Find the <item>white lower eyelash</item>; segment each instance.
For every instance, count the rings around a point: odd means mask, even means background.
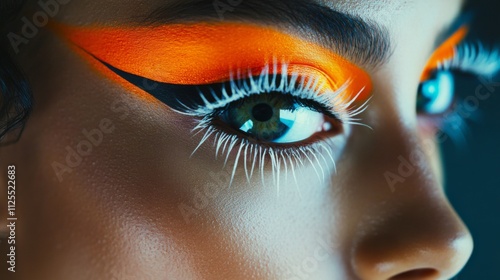
[[[250,71],[243,76],[239,70],[235,75],[231,73],[229,82],[230,88],[229,94],[222,85],[222,93],[223,99],[219,98],[212,90],[210,94],[215,102],[210,102],[203,92],[199,93],[205,104],[196,108],[189,108],[184,114],[199,117],[193,130],[194,134],[203,134],[199,143],[192,153],[192,157],[202,145],[209,142],[212,137],[216,160],[221,154],[224,161],[224,168],[228,164],[231,152],[237,150],[232,167],[230,185],[232,184],[239,164],[243,161],[244,174],[249,184],[256,171],[260,172],[262,183],[265,186],[265,166],[268,162],[271,166],[273,182],[279,195],[280,183],[280,174],[284,168],[286,184],[290,172],[300,194],[296,173],[300,166],[304,166],[307,162],[314,169],[319,181],[324,181],[332,170],[336,171],[336,166],[334,158],[334,143],[330,138],[308,145],[290,148],[276,148],[264,146],[233,134],[227,133],[212,125],[213,118],[212,113],[216,110],[224,107],[231,102],[256,94],[263,94],[271,92],[280,92],[304,99],[310,99],[322,104],[333,112],[337,112],[341,123],[370,127],[360,122],[361,121],[357,116],[367,109],[369,100],[354,109],[352,105],[363,90],[349,100],[343,100],[342,95],[350,84],[350,82],[346,83],[336,91],[325,92],[323,84],[319,84],[319,78],[302,76],[297,73],[288,74],[288,65],[284,62],[279,66],[275,59],[273,66],[265,66],[257,78],[253,78]],[[281,81],[279,85],[275,83],[279,74]],[[278,73],[278,67],[281,67],[281,74]]]
[[[465,43],[455,48],[455,53],[454,57],[441,63],[437,68],[441,70],[457,69],[466,72],[482,76],[492,76],[496,74],[500,71],[500,52],[497,50],[488,50],[480,41],[475,43]]]
[[[228,164],[231,152],[237,150],[231,170],[231,174],[229,186],[233,183],[240,162],[243,161],[244,174],[249,184],[256,172],[260,172],[262,185],[266,186],[265,171],[266,162],[270,164],[272,172],[272,178],[273,184],[277,189],[277,194],[279,195],[281,173],[283,168],[285,181],[288,186],[289,171],[300,195],[299,185],[297,179],[297,171],[299,166],[305,166],[306,162],[312,167],[320,182],[324,182],[330,174],[329,170],[336,172],[336,166],[333,154],[334,152],[334,145],[332,141],[328,139],[311,145],[291,148],[279,148],[265,147],[261,145],[217,129],[210,124],[211,119],[204,119],[199,121],[196,130],[205,132],[197,148],[193,151],[192,155],[205,143],[212,137],[214,146],[216,151],[216,160],[221,153],[224,161],[224,169]]]

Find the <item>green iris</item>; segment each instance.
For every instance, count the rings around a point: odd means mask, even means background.
[[[250,135],[256,140],[269,141],[273,141],[283,136],[288,131],[290,127],[282,121],[281,115],[286,111],[291,112],[295,110],[296,102],[291,98],[285,98],[282,94],[266,94],[254,95],[234,104],[229,105],[226,111],[226,121],[234,128],[242,131]]]

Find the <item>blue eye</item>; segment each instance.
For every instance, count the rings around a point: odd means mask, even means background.
[[[254,139],[259,141],[282,144],[286,144],[300,142],[309,139],[317,133],[330,131],[335,127],[334,124],[339,121],[320,112],[313,109],[296,98],[286,94],[278,93],[263,93],[265,94],[254,95],[228,105],[219,116],[221,121],[229,124],[232,128],[240,131]]]
[[[455,84],[454,78],[452,72],[440,70],[435,72],[428,80],[421,83],[419,89],[417,100],[417,110],[419,113],[423,113],[431,115],[441,114],[447,111],[453,103],[454,98]]]

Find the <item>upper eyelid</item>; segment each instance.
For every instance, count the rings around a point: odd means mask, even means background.
[[[423,73],[422,72],[421,81],[425,80],[429,77],[431,72],[439,67],[442,62],[452,58],[455,54],[456,47],[464,40],[467,35],[469,31],[468,25],[464,25],[459,28],[450,36],[437,48],[433,52],[428,61]]]
[[[319,46],[272,29],[249,25],[235,24],[222,24],[212,25],[202,24],[200,25],[184,25],[164,26],[159,29],[133,29],[113,28],[89,29],[80,27],[56,26],[55,30],[98,60],[125,72],[160,82],[173,84],[196,85],[206,84],[227,80],[231,70],[231,64],[238,64],[232,60],[254,61],[254,68],[262,67],[275,57],[287,56],[291,65],[297,65],[310,66],[318,69],[334,80],[337,85],[343,85],[346,81],[351,80],[353,92],[363,92],[362,100],[367,100],[371,91],[371,80],[368,74],[362,69],[343,58]],[[208,52],[202,52],[196,48],[197,39],[221,49],[214,49],[214,53]],[[181,36],[168,41],[159,33],[154,32],[167,32],[167,34]],[[185,47],[193,48],[201,53],[185,53]],[[243,32],[244,36],[234,36],[234,31],[250,31]],[[214,66],[218,71],[216,76],[210,76]],[[182,67],[181,73],[174,71],[176,66]],[[266,40],[263,34],[277,41]],[[254,46],[243,42],[251,42],[258,45]],[[173,47],[174,54],[168,52]],[[238,42],[232,42],[228,39],[234,39]],[[162,50],[159,54],[157,49]],[[212,49],[202,49],[208,51]]]
[[[276,91],[286,93],[295,93],[296,98],[298,93],[308,93],[299,97],[305,100],[312,100],[322,105],[320,109],[328,111],[337,118],[337,111],[330,108],[341,103],[345,104],[359,98],[356,104],[361,105],[364,100],[357,95],[353,96],[346,91],[348,83],[340,87],[336,93],[332,91],[321,94],[329,84],[326,79],[318,73],[306,75],[296,72],[290,73],[287,64],[264,67],[259,76],[249,76],[241,74],[228,81],[214,84],[193,86],[159,83],[123,71],[103,62],[110,70],[137,87],[149,93],[173,109],[180,112],[198,115],[205,115],[232,102],[243,99],[247,94]],[[281,68],[281,73],[275,70]],[[324,82],[318,82],[321,78]]]
[[[319,68],[330,76],[339,76],[339,67],[344,71],[363,70],[337,54],[312,43],[278,31],[273,29],[244,24],[195,24],[193,25],[182,25],[162,26],[154,29],[146,28],[96,28],[74,27],[61,25],[55,26],[55,30],[73,43],[99,59],[128,72],[161,82],[181,84],[200,84],[220,81],[228,78],[229,70],[261,67],[272,62],[273,57],[295,64],[310,65]]]
[[[423,73],[421,78],[421,82],[427,79],[433,71],[440,70],[455,70],[479,76],[491,76],[497,74],[500,70],[500,48],[491,46],[486,48],[481,41],[467,41],[467,36],[469,33],[469,25],[463,25],[451,36],[434,52]]]

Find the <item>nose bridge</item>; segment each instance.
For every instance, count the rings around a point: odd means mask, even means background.
[[[439,152],[433,138],[419,138],[416,132],[401,125],[393,125],[389,131],[382,131],[375,136],[377,145],[380,153],[371,158],[378,162],[383,179],[383,183],[394,193],[399,189],[404,191],[406,186],[415,186],[412,188],[425,188],[425,191],[435,191],[440,190],[441,181],[439,159]]]
[[[360,217],[353,235],[351,261],[354,269],[361,279],[439,279],[451,277],[461,269],[470,256],[472,248],[472,240],[467,229],[454,211],[443,193],[435,162],[430,154],[437,153],[432,140],[422,141],[417,134],[400,123],[395,122],[373,132],[369,137],[371,144],[365,146],[362,158],[363,172],[367,176],[360,176],[355,183],[354,197],[362,198],[362,209],[359,213]]]
[[[377,120],[384,125],[374,127],[373,131],[359,129],[352,135],[353,143],[352,149],[357,151],[355,166],[363,176],[358,176],[353,179],[353,185],[360,186],[364,190],[370,190],[370,198],[379,194],[384,195],[388,192],[394,195],[399,195],[410,192],[422,191],[429,192],[441,192],[441,183],[438,150],[433,139],[424,139],[419,136],[415,129],[402,122],[396,117]]]

